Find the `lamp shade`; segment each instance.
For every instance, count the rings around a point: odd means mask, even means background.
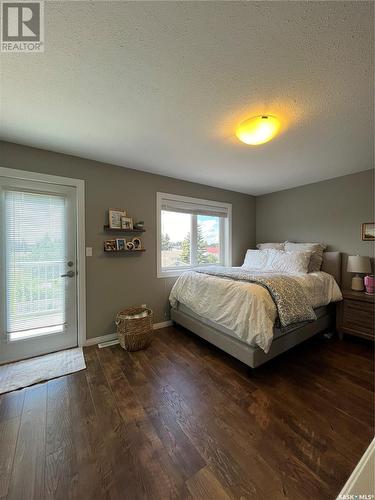
[[[349,256],[348,259],[347,267],[347,271],[353,273],[371,273],[371,265],[369,257],[361,256],[358,255],[354,256]]]

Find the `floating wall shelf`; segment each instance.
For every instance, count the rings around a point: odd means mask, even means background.
[[[145,252],[146,250],[147,249],[131,250],[105,250],[104,248],[104,252],[110,254],[114,254],[118,253],[125,254],[133,254],[141,252]]]
[[[144,229],[121,229],[111,228],[107,225],[103,225],[104,231],[111,232],[131,233],[141,233],[147,231]]]

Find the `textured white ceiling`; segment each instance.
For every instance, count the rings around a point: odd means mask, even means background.
[[[373,167],[373,94],[374,90],[373,43],[374,3],[368,2],[68,2],[45,2],[45,54],[2,54],[1,101],[1,137],[7,140],[252,194],[261,194],[367,169]],[[250,116],[264,113],[277,114],[283,125],[283,132],[270,143],[254,147],[239,143],[233,134],[238,122]]]

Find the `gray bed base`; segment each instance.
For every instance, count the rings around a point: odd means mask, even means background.
[[[261,365],[315,335],[331,328],[334,323],[334,316],[335,306],[326,308],[326,313],[313,322],[304,325],[274,339],[271,345],[270,351],[266,354],[263,350],[258,347],[254,347],[215,328],[215,327],[205,323],[185,312],[172,308],[171,313],[171,319],[178,324],[186,328],[252,368],[255,368]],[[340,285],[341,261],[341,254],[338,252],[325,252],[322,270],[332,275]]]
[[[281,336],[277,338],[272,342],[270,350],[267,354],[258,347],[254,347],[235,338],[209,325],[208,325],[189,315],[176,309],[171,309],[171,319],[178,324],[186,328],[252,368],[255,368],[272,359],[311,337],[328,329],[332,326],[333,317],[331,314],[327,314],[314,321]]]

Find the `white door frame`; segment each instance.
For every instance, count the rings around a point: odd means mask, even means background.
[[[0,166],[0,176],[26,180],[37,181],[49,184],[55,184],[75,187],[77,191],[77,269],[78,273],[77,280],[77,307],[78,319],[77,323],[78,333],[78,346],[84,346],[86,342],[86,288],[85,265],[85,181],[83,180],[58,176],[3,167]]]

